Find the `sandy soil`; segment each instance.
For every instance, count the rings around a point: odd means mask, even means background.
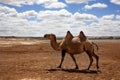
[[[94,59],[94,62],[91,68],[91,71],[90,72],[83,70],[86,69],[88,67],[89,61],[88,56],[84,53],[77,55],[75,55],[77,62],[79,66],[79,70],[75,70],[73,69],[75,66],[70,56],[67,54],[65,58],[64,62],[62,66],[62,69],[57,69],[56,67],[60,62],[61,57],[61,53],[58,51],[54,51],[51,47],[48,40],[42,40],[28,39],[30,40],[22,39],[0,39],[0,80],[120,80],[120,40],[115,41],[113,40],[108,41],[102,40],[104,41],[98,40],[100,41],[94,41],[98,44],[99,48],[99,51],[96,53],[99,55],[100,59],[100,64],[99,62],[101,72],[96,72],[95,61]]]

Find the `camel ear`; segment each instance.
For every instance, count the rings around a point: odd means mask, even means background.
[[[87,38],[82,30],[81,32],[80,30],[79,37],[81,41],[81,42],[86,41]]]

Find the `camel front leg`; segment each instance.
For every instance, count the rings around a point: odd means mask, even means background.
[[[66,52],[67,51],[63,50],[62,51],[61,57],[62,55],[61,61],[58,67],[56,68],[61,68],[62,64],[63,63]]]

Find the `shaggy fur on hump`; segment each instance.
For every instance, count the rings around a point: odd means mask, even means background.
[[[87,40],[87,37],[85,35],[83,31],[80,31],[79,35],[78,35],[81,41],[82,42]]]

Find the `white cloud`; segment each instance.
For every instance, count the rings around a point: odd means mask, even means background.
[[[11,8],[4,6],[0,5],[0,13],[12,13],[17,11],[13,8]]]
[[[58,1],[59,0],[1,0],[1,2],[7,4],[20,7],[23,5],[27,5],[40,4],[44,4],[44,7],[47,8],[62,8],[66,7],[66,4],[63,3]]]
[[[105,15],[100,19],[108,20],[112,20],[113,19],[115,15],[113,14],[111,15]]]
[[[6,17],[10,18],[8,17],[21,18],[27,18],[36,17],[37,16],[37,12],[36,12],[33,10],[28,11],[20,13],[17,12],[14,8],[10,8],[5,6],[1,6],[0,4],[0,15],[1,17],[5,17],[8,18]]]
[[[105,21],[107,20],[101,20],[103,21],[99,21],[99,23],[101,26],[101,31],[106,34],[103,35],[108,35],[111,36],[109,35],[114,36],[118,36],[119,35],[120,27],[120,25],[119,27],[120,23],[117,21],[109,20]]]
[[[0,35],[12,35],[16,36],[14,35],[21,36],[43,36],[44,32],[48,33],[52,32],[58,34],[59,34],[61,33],[56,31],[63,31],[63,34],[69,27],[69,25],[67,24],[69,21],[69,19],[67,18],[71,17],[72,14],[66,10],[64,9],[62,9],[58,11],[57,10],[53,11],[48,10],[44,11],[36,12],[33,10],[20,13],[19,13],[15,11],[17,10],[13,11],[10,11],[15,9],[3,6],[0,6],[1,8],[5,8],[4,7],[8,9],[7,14],[6,13],[3,9],[0,12],[0,31],[3,31],[1,32],[0,33]],[[16,15],[17,16],[11,16],[10,14],[14,14],[12,13],[16,12]],[[34,21],[33,19],[32,21],[27,18],[32,18],[30,17],[34,17]],[[41,20],[42,21],[37,21],[37,20]],[[8,12],[9,10],[9,13]]]
[[[64,9],[60,9],[62,10],[53,10],[55,11],[48,10],[44,11],[40,11],[38,16],[41,18],[45,19],[49,19],[56,18],[58,17],[64,19],[62,18],[71,17],[72,14],[66,10]],[[55,19],[57,20],[59,19]]]
[[[68,3],[80,3],[78,4],[82,3],[86,3],[90,1],[91,0],[64,0]]]
[[[1,0],[1,2],[7,4],[16,6],[20,6],[19,7],[23,5],[24,4],[33,4],[33,1],[29,0],[25,1],[26,0]],[[34,1],[35,1],[36,0],[34,0]]]
[[[120,36],[119,34],[120,34],[119,30],[120,32],[120,25],[119,21],[114,20],[116,21],[112,20],[107,20],[99,19],[98,22],[92,22],[94,23],[90,24],[89,29],[90,27],[89,31],[91,32],[93,29],[94,32],[90,34],[96,33],[93,35],[96,35],[99,36],[97,35],[102,36]]]
[[[37,17],[37,12],[33,11],[35,10],[29,10],[31,11],[27,11],[22,13],[18,13],[18,15],[17,16],[21,18],[26,18]]]
[[[106,4],[102,3],[96,3],[92,5],[85,5],[84,8],[86,9],[99,8],[106,8],[108,6]]]
[[[51,3],[47,3],[45,4],[45,8],[63,8],[67,6],[67,5],[61,2],[55,2]]]
[[[116,19],[119,20],[120,20],[120,15],[116,15]]]
[[[0,5],[0,18],[5,18],[5,19],[9,17],[7,16],[16,17],[17,16],[17,12],[14,8],[10,8],[5,6]]]
[[[80,20],[85,21],[93,21],[97,19],[98,18],[94,15],[90,14],[83,13],[85,14],[81,14],[77,12],[73,15],[73,16],[75,20],[77,20],[82,21]]]
[[[40,25],[46,27],[46,29],[50,32],[48,33],[52,32],[57,34],[61,32],[62,30],[64,34],[64,30],[65,31],[70,28],[69,24],[67,24],[71,22],[71,18],[72,14],[66,10],[64,9],[60,9],[62,10],[56,10],[52,11],[48,10],[44,11],[40,11],[38,15],[38,19],[41,19],[42,20]],[[59,32],[55,33],[57,32],[55,31],[61,31]]]
[[[17,12],[14,8],[10,8],[5,6],[0,6],[0,36],[6,36],[4,35],[15,36],[42,36],[46,33],[53,33],[57,35],[58,36],[63,36],[65,35],[67,30],[70,30],[74,35],[78,35],[79,33],[79,31],[83,30],[87,36],[94,35],[94,36],[109,35],[120,36],[120,30],[119,15],[105,15],[102,17],[98,18],[97,16],[91,14],[83,13],[85,14],[79,13],[77,12],[73,14],[66,10],[67,9],[55,10],[48,10],[37,12],[33,10],[29,11],[21,12],[23,13]]]
[[[120,5],[120,0],[110,0],[110,2],[115,4]]]

